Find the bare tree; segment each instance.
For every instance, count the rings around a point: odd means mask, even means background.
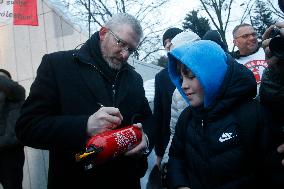
[[[242,24],[247,18],[251,16],[251,12],[254,6],[256,0],[252,1],[250,0],[246,3],[243,3],[239,6],[245,6],[245,9],[240,20],[240,23],[238,24]]]
[[[227,43],[225,34],[230,20],[232,4],[234,0],[200,0],[202,6],[210,18],[211,21],[220,34],[222,39],[226,46],[228,46]]]
[[[269,0],[267,1],[270,6],[271,6],[271,10],[273,14],[282,19],[284,19],[284,15],[282,11],[277,7],[276,8],[271,0]]]
[[[82,19],[82,22],[88,24],[88,17],[90,12],[91,20],[91,30],[94,31],[98,30],[103,24],[105,22],[114,14],[121,12],[125,13],[129,13],[135,16],[141,23],[144,31],[144,35],[138,47],[138,53],[135,54],[135,57],[140,60],[150,62],[154,59],[158,59],[157,52],[162,50],[161,45],[161,35],[165,28],[162,27],[164,23],[162,23],[161,10],[170,0],[150,0],[146,1],[140,0],[90,0],[90,6],[89,4],[89,0],[74,0],[72,6],[69,2],[69,8],[73,13],[76,16]],[[63,1],[67,6],[68,1],[64,0]]]
[[[227,45],[226,34],[229,25],[233,22],[239,22],[240,25],[242,23],[251,17],[251,12],[255,4],[255,0],[241,0],[243,1],[235,0],[199,0],[205,12],[206,12],[214,26],[218,31],[219,32],[224,43]],[[234,6],[234,9],[238,11],[240,16],[237,20],[233,20],[231,13],[233,13],[231,11]],[[233,49],[234,51],[234,46]]]

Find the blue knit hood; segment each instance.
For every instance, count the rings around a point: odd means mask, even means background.
[[[178,74],[176,68],[176,64],[177,60],[188,67],[195,75],[199,81],[204,92],[204,107],[206,108],[210,106],[214,101],[219,94],[223,82],[228,68],[227,59],[228,59],[226,54],[221,47],[214,42],[207,40],[198,41],[178,47],[168,53],[169,61],[169,74],[172,81],[184,98],[190,105],[189,101],[182,89],[181,86],[180,74]]]

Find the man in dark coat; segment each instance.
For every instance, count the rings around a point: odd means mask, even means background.
[[[151,189],[153,188],[157,189],[162,187],[160,172],[161,168],[161,161],[170,138],[170,128],[171,108],[172,96],[175,88],[169,77],[168,68],[166,67],[156,74],[155,79],[155,83],[154,106],[154,113],[156,133],[154,149],[156,156],[156,161],[155,165],[151,171],[148,181],[147,185],[147,189]],[[171,40],[178,34],[182,32],[182,30],[178,28],[168,28],[163,35],[162,40],[163,45],[166,51],[169,52],[172,45]]]
[[[31,87],[30,94],[23,106],[21,114],[16,127],[17,136],[23,143],[31,147],[49,150],[49,167],[48,188],[117,188],[140,189],[140,178],[144,175],[147,168],[147,158],[144,152],[152,141],[152,114],[145,95],[142,78],[127,62],[128,58],[136,49],[143,34],[140,24],[133,16],[123,13],[115,15],[78,50],[59,52],[45,55],[38,69],[37,76]],[[91,137],[103,132],[128,126],[134,124],[142,131],[142,141],[133,149],[118,157],[96,165],[92,169],[86,170],[84,165],[75,161],[75,155],[85,149],[86,141]]]
[[[11,79],[10,73],[6,70],[0,68],[0,183],[3,185],[4,189],[18,189],[22,188],[23,173],[24,157],[24,145],[20,144],[16,137],[15,132],[15,126],[17,119],[19,115],[21,106],[25,99],[25,89],[19,84]]]
[[[171,107],[172,95],[174,91],[175,87],[171,81],[168,73],[168,69],[167,67],[156,74],[155,79],[155,85],[154,108],[154,114],[157,133],[154,149],[157,156],[157,160],[156,163],[158,167],[160,167],[161,161],[168,143],[170,134],[170,127],[169,129],[171,114],[170,116]],[[182,30],[178,28],[170,28],[163,34],[162,41],[166,51],[169,52],[171,45],[171,40],[178,34],[182,32]]]

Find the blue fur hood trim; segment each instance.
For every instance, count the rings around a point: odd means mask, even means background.
[[[226,54],[220,46],[214,42],[207,40],[201,40],[175,48],[175,49],[168,53],[169,61],[169,74],[172,81],[184,98],[190,105],[190,102],[181,88],[181,82],[180,77],[176,69],[176,62],[177,60],[188,67],[195,75],[199,81],[201,85],[205,95],[204,100],[204,107],[206,108],[210,106],[214,101],[219,94],[228,67]]]

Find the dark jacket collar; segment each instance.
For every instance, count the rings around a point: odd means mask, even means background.
[[[99,36],[99,32],[95,32],[91,37],[92,38],[88,39],[78,51],[78,52],[75,56],[81,61],[85,63],[91,64],[97,68],[104,76],[108,80],[109,80],[112,84],[115,79],[117,75],[118,71],[114,69],[110,68],[106,61],[104,59],[101,52],[100,41]],[[120,71],[123,70],[128,69],[132,69],[134,68],[127,63],[125,64],[124,64]]]
[[[84,81],[98,102],[106,106],[117,106],[121,103],[128,93],[131,85],[127,85],[125,84],[133,80],[133,67],[127,63],[118,71],[111,69],[105,61],[102,56],[100,48],[100,44],[98,32],[96,32],[81,48],[73,53],[73,56],[77,59],[78,69]],[[98,73],[97,75],[94,71],[94,68]],[[114,94],[113,89],[116,89]]]
[[[210,109],[210,115],[213,117],[220,115],[229,111],[234,107],[238,106],[240,104],[245,101],[253,99],[256,96],[257,88],[256,82],[253,73],[243,65],[238,63],[228,54],[228,70],[224,79],[220,93],[215,102]]]

